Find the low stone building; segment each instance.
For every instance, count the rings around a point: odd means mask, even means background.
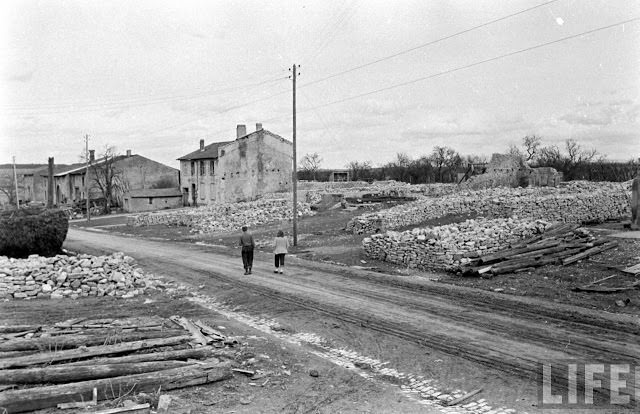
[[[121,205],[123,196],[126,191],[161,187],[179,189],[179,170],[139,155],[133,154],[128,149],[125,155],[121,155],[114,157],[110,166],[118,175],[118,189],[114,195],[114,201],[117,205]],[[54,185],[53,204],[59,206],[72,204],[86,199],[85,186],[86,165],[82,163],[69,166],[55,166],[54,171]],[[91,150],[88,182],[90,195],[90,199],[101,199],[103,195],[96,181],[96,170],[99,171],[105,167],[105,160],[95,159],[93,150]],[[34,177],[38,184],[35,188],[37,192],[37,200],[47,201],[47,195],[48,167],[46,166],[37,171],[38,177]]]
[[[237,125],[235,140],[218,142],[207,145],[201,139],[199,149],[179,158],[181,175],[181,188],[190,205],[196,205],[253,200],[266,193],[291,191],[291,184],[293,167],[292,158],[292,143],[280,136],[262,128],[262,124],[256,124],[256,131],[247,134],[245,125]]]
[[[509,154],[496,154],[492,155],[491,161],[487,165],[484,174],[471,176],[467,181],[461,183],[463,187],[467,187],[477,189],[481,188],[504,187],[550,186],[556,187],[562,179],[562,174],[553,168],[548,167],[532,168],[525,163],[524,160]]]
[[[147,189],[131,190],[125,193],[123,200],[123,209],[127,212],[140,212],[183,207],[183,196],[178,187],[174,188],[154,189]]]

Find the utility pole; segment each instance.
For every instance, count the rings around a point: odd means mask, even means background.
[[[18,190],[18,186],[17,177],[15,160],[15,156],[13,156],[13,169],[14,179],[15,189],[16,205],[19,210],[20,207],[19,197]]]
[[[292,133],[293,141],[293,175],[292,179],[293,197],[293,245],[297,247],[297,215],[297,166],[296,143],[296,79],[298,67],[294,63],[291,70],[292,72],[293,94],[293,135]]]
[[[88,145],[89,135],[85,133],[85,159],[86,163],[85,174],[85,190],[86,202],[87,218],[87,222],[91,221],[90,220],[90,207],[89,184],[89,152]]]

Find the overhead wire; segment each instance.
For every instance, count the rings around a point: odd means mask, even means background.
[[[428,42],[381,58],[338,72],[319,79],[300,84],[300,88],[306,87],[315,84],[359,70],[409,53],[444,41],[470,32],[511,18],[559,1],[560,0],[550,0],[548,1],[537,5],[478,25],[469,28]]]

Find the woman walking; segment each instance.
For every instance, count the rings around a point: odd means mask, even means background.
[[[275,266],[274,273],[279,273],[283,275],[285,254],[288,252],[288,239],[284,235],[283,231],[281,230],[277,232],[277,236],[274,241],[274,247],[275,245],[274,254],[274,262]]]

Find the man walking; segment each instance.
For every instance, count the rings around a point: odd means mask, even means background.
[[[242,258],[245,271],[245,275],[251,274],[252,265],[253,261],[253,254],[255,245],[254,241],[253,236],[248,230],[248,226],[243,226],[242,229],[243,233],[240,237],[240,244],[242,251]]]

